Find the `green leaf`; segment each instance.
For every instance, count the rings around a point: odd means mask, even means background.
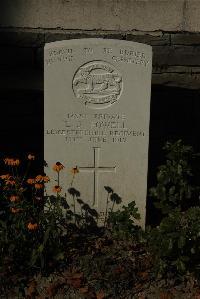
[[[62,260],[65,258],[64,252],[61,252],[57,254],[55,258],[57,261]]]
[[[173,240],[171,239],[169,239],[168,248],[168,250],[171,250],[173,247]]]
[[[44,244],[41,244],[38,248],[38,252],[41,253],[43,252],[44,248]]]
[[[6,222],[1,220],[0,221],[1,226],[5,229],[7,228]]]
[[[51,229],[51,227],[48,227],[47,231],[45,232],[44,239],[43,243],[46,244],[47,240],[48,240]]]
[[[108,186],[104,186],[104,189],[109,193],[113,193],[113,189]]]
[[[73,196],[80,197],[80,192],[76,189],[72,187],[68,189],[69,194]]]
[[[122,201],[121,197],[116,193],[112,193],[110,197],[110,199],[111,201],[117,203],[115,204],[120,204]]]
[[[177,264],[177,269],[181,272],[185,272],[186,269],[185,264],[182,260],[178,259]]]
[[[178,241],[178,248],[180,249],[184,247],[186,242],[186,238],[184,236],[180,236],[179,240]]]

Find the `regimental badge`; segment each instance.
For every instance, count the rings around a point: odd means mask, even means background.
[[[78,68],[73,78],[72,84],[74,93],[77,99],[81,100],[87,107],[97,109],[107,108],[119,100],[120,96],[121,96],[123,84],[122,79],[122,75],[117,71],[115,67],[109,63],[104,61],[91,61]]]

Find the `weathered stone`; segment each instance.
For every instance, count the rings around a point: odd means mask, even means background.
[[[145,34],[145,33],[139,35],[131,33],[128,33],[126,36],[126,40],[134,41],[136,42],[145,43],[153,46],[162,45],[162,46],[166,45],[170,45],[170,34],[165,33],[165,34],[154,35],[150,33],[149,34]]]
[[[200,1],[198,0],[186,0],[185,3],[184,22],[184,26],[183,30],[185,31],[194,32],[200,32],[200,17],[199,19],[200,11]]]
[[[50,32],[49,31],[45,33],[45,43],[47,43],[57,41],[72,39],[77,38],[85,37],[86,33],[85,35],[83,32],[66,32],[64,31],[60,32],[58,31],[54,32],[56,31]]]
[[[153,72],[152,83],[156,85],[176,86],[185,88],[190,89],[199,89],[200,83],[200,67],[182,66],[166,66],[162,67],[156,66],[158,67],[153,66]]]
[[[57,0],[36,0],[32,1],[22,0],[9,1],[5,0],[1,0],[0,5],[0,27],[47,28],[82,29],[90,30],[94,29],[115,30],[130,30],[153,31],[157,30],[170,31],[181,31],[183,28],[184,0],[175,1],[171,0],[162,1],[158,0],[144,1],[124,0],[120,1],[94,0],[86,0],[88,1],[76,0],[63,1]],[[190,28],[196,25],[191,23]],[[191,9],[191,14],[194,12]],[[200,7],[198,4],[196,6]]]
[[[196,66],[200,65],[200,46],[156,46],[154,47],[153,48],[153,54],[154,52],[153,59],[153,65],[160,65],[158,66],[165,65],[183,65],[181,66],[187,65],[185,66],[191,65]]]
[[[60,32],[56,30],[56,33],[55,31],[46,33],[45,36],[45,41],[46,43],[51,42],[65,40],[71,39],[90,38],[99,38],[114,39],[125,40],[126,38],[126,34],[125,32],[103,31],[98,30],[90,31],[82,31],[76,32],[78,31],[72,31],[62,30],[62,32]]]
[[[174,33],[176,34],[171,34],[171,43],[174,45],[200,45],[200,34],[198,33]]]
[[[185,88],[190,89],[199,89],[200,83],[200,73],[193,74],[185,73],[172,73],[164,72],[159,74],[157,73],[153,73],[152,78],[152,84],[158,85],[173,86]]]
[[[73,180],[73,186],[81,192],[81,198],[88,204],[99,212],[101,225],[105,218],[107,193],[103,186],[110,186],[122,199],[122,204],[126,205],[134,199],[141,215],[140,225],[145,226],[148,150],[148,139],[150,104],[151,64],[151,46],[126,41],[99,39],[82,39],[76,40],[64,41],[47,44],[45,48],[45,83],[45,114],[44,118],[45,128],[45,159],[50,167],[47,171],[53,181],[54,173],[51,167],[58,161],[67,167],[62,173],[59,181],[63,188],[63,195]],[[77,166],[79,172],[74,180],[70,168]],[[50,194],[52,185],[48,185]],[[109,209],[113,205],[109,202]],[[68,198],[70,204],[72,199]]]
[[[153,69],[153,73],[161,74],[162,73],[172,73],[185,74],[183,73],[190,74],[196,74],[200,73],[200,65],[199,67],[193,66],[194,67],[190,66],[170,66],[165,65],[161,66],[154,66]]]

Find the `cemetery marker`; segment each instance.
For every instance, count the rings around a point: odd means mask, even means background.
[[[44,66],[44,92],[45,96],[44,111],[44,155],[49,167],[46,171],[51,178],[55,177],[52,167],[57,161],[61,162],[65,167],[61,174],[60,182],[64,195],[70,185],[72,175],[69,170],[77,165],[79,171],[73,182],[73,187],[79,190],[81,194],[81,198],[93,208],[97,209],[100,216],[100,223],[104,222],[106,199],[106,192],[103,186],[110,186],[122,199],[122,205],[126,205],[134,199],[141,215],[140,226],[145,226],[148,153],[150,98],[152,61],[152,52],[150,46],[133,42],[117,40],[95,39],[78,39],[50,43],[45,45]],[[47,189],[50,194],[53,186],[57,183],[52,180]],[[115,210],[121,207],[115,205]]]

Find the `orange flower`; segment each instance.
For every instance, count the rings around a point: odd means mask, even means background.
[[[64,169],[64,166],[59,162],[55,162],[57,163],[53,166],[53,170],[58,172],[63,169]]]
[[[6,181],[6,185],[15,185],[16,184],[15,180],[11,177]]]
[[[9,158],[5,158],[4,161],[5,164],[11,166],[18,166],[20,164],[20,160],[18,159]]]
[[[35,179],[36,182],[42,182],[43,180],[43,176],[41,175],[37,175]]]
[[[34,184],[35,183],[35,179],[29,178],[28,180],[27,178],[27,183],[30,184]]]
[[[19,213],[22,209],[13,207],[10,209],[13,214]]]
[[[46,183],[50,181],[50,178],[47,176],[43,176],[43,181]]]
[[[38,228],[38,224],[37,223],[33,223],[29,222],[27,226],[28,229],[31,230],[36,230]]]
[[[54,186],[52,190],[53,190],[53,192],[57,193],[61,192],[62,188],[63,187],[58,186],[57,184],[56,186]]]
[[[13,162],[13,166],[19,166],[20,162],[20,160],[19,159],[15,159]]]
[[[28,160],[35,160],[35,156],[31,154],[28,155]]]
[[[15,195],[11,195],[10,197],[10,201],[13,202],[19,201],[19,196]]]
[[[6,175],[1,175],[0,178],[3,179],[9,179],[10,175],[8,174],[4,174]]]
[[[75,174],[79,173],[79,170],[77,166],[76,167],[71,169],[71,173],[75,175]]]
[[[5,164],[8,165],[12,165],[12,164],[14,160],[14,159],[9,158],[5,158],[4,161]]]
[[[39,183],[36,183],[35,185],[35,189],[42,189],[43,188],[43,184]]]

